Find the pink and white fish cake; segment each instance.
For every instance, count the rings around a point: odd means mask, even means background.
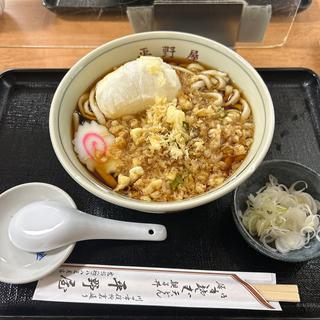
[[[96,164],[106,161],[106,157],[109,149],[115,138],[104,126],[100,125],[94,121],[89,122],[85,122],[79,126],[77,131],[73,140],[74,148],[81,162],[87,166],[90,171],[94,171]]]

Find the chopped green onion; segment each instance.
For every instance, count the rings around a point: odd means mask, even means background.
[[[183,121],[182,126],[183,124],[183,128],[187,131],[189,130],[189,124],[187,122]]]
[[[183,184],[183,180],[181,176],[178,175],[170,184],[171,188],[174,190],[176,190],[179,185],[182,184]]]
[[[276,178],[270,175],[268,183],[254,195],[250,194],[247,203],[247,208],[243,214],[241,214],[242,222],[244,226],[252,236],[257,236],[264,246],[274,251],[278,251],[281,253],[286,253],[292,250],[296,250],[308,245],[309,241],[315,237],[320,241],[320,221],[318,213],[320,206],[318,201],[313,198],[310,194],[303,192],[307,187],[306,183],[302,181],[297,181],[288,188],[282,184],[279,184]],[[295,189],[296,185],[303,183],[303,188],[299,190]]]

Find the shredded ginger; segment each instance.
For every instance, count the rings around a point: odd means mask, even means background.
[[[307,247],[311,239],[315,238],[320,242],[320,222],[318,212],[320,208],[320,202],[315,199],[309,194],[303,191],[307,189],[307,183],[303,181],[295,181],[289,188],[282,184],[279,184],[276,178],[270,175],[268,183],[254,195],[250,194],[248,198],[246,211],[240,215],[244,226],[252,236],[258,237],[265,247],[273,251],[283,253]],[[295,188],[299,185],[303,185],[300,190]]]

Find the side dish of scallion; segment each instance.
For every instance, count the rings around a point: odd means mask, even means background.
[[[315,238],[320,242],[320,221],[319,216],[320,202],[312,197],[309,193],[305,192],[308,186],[306,182],[302,181],[297,181],[289,187],[279,183],[275,177],[270,174],[269,180],[264,187],[257,191],[256,195],[250,194],[247,201],[247,208],[244,213],[239,212],[243,224],[250,234],[258,238],[264,246],[273,251],[283,253],[307,247],[311,239]]]

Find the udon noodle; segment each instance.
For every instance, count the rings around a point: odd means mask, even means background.
[[[148,201],[160,201],[181,200],[201,194],[219,186],[236,171],[245,158],[253,142],[254,128],[253,118],[249,104],[239,89],[225,72],[207,67],[199,63],[173,60],[164,72],[168,71],[158,82],[154,82],[157,88],[142,89],[151,91],[162,90],[169,80],[171,88],[167,88],[168,96],[155,96],[153,101],[143,101],[147,105],[137,113],[132,106],[132,112],[117,117],[118,109],[109,118],[108,107],[114,100],[102,107],[101,98],[101,80],[79,98],[77,108],[73,115],[74,135],[74,146],[79,159],[91,172],[108,186],[121,194],[137,199]],[[159,69],[151,68],[150,75],[158,74]],[[139,99],[147,97],[144,92]],[[172,70],[177,79],[172,78]]]

